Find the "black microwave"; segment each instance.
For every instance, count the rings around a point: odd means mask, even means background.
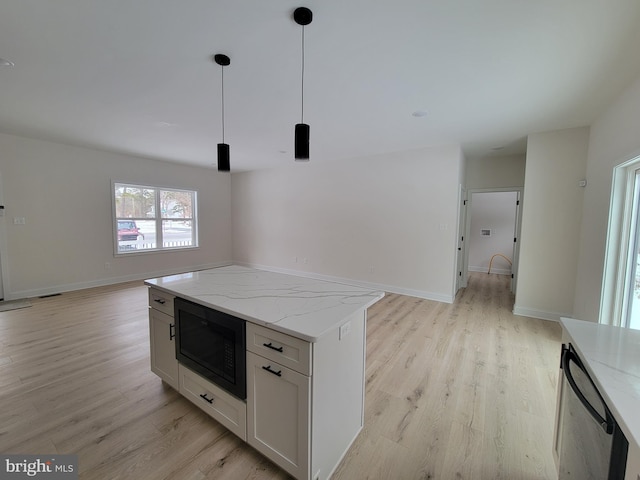
[[[246,399],[246,329],[244,320],[220,311],[197,304],[181,298],[176,298],[174,302],[176,329],[175,347],[177,360],[181,363],[240,399]]]

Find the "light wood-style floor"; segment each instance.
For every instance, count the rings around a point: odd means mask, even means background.
[[[555,479],[551,448],[561,330],[558,323],[513,316],[508,277],[472,272],[468,287],[460,291],[453,305],[390,294],[369,310],[368,329],[365,427],[332,477],[337,480],[384,479]],[[91,289],[33,301],[33,307],[0,313],[0,452],[30,454],[77,453],[81,479],[189,480],[212,479],[286,479],[287,475],[160,381],[149,369],[149,348],[146,287],[139,281],[115,286]]]

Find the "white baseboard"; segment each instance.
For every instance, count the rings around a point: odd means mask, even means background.
[[[431,300],[446,303],[453,303],[454,297],[446,295],[400,287],[392,285],[374,283],[347,278],[331,276],[301,271],[244,262],[234,262],[234,264],[251,268],[304,277],[356,286],[373,290],[377,290]]]
[[[32,298],[91,288],[153,278],[181,273],[225,266],[232,264],[232,262],[228,261],[188,267],[169,269],[152,272],[115,277],[111,277],[85,282],[81,282],[70,284],[57,285],[40,289],[25,290],[8,293],[5,296],[5,300],[13,300],[27,298]]]
[[[511,269],[498,268],[492,267],[491,272],[491,273],[495,274],[506,275],[511,275],[512,272]],[[468,271],[486,273],[488,273],[488,267],[476,266],[468,266]]]
[[[514,315],[530,317],[539,319],[559,322],[561,317],[571,317],[571,314],[565,313],[544,311],[521,307],[514,305],[513,312]]]
[[[18,291],[10,293],[6,292],[5,300],[14,300],[26,298],[32,298],[91,288],[147,279],[176,274],[225,266],[233,264],[274,272],[357,286],[364,288],[411,296],[446,303],[453,303],[454,297],[431,292],[404,288],[392,285],[374,283],[340,277],[318,274],[314,273],[243,262],[235,262],[227,261],[202,265],[162,270],[151,272],[99,279],[91,281],[59,285],[44,288]]]

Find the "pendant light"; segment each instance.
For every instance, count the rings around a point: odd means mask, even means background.
[[[294,12],[293,17],[296,23],[302,26],[302,56],[301,83],[302,87],[301,92],[301,123],[295,124],[295,160],[309,160],[309,148],[310,126],[304,123],[304,27],[312,22],[312,11],[305,7],[299,7]]]
[[[214,62],[221,66],[221,97],[222,109],[221,107],[222,115],[222,143],[218,143],[217,147],[218,161],[218,171],[222,171],[226,172],[230,171],[230,152],[229,145],[224,142],[225,127],[224,110],[224,67],[230,65],[230,58],[223,54],[216,54],[214,57]]]

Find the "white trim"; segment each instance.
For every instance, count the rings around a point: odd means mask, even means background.
[[[234,262],[235,265],[243,266],[256,269],[321,280],[350,285],[404,295],[446,303],[453,303],[454,297],[452,296],[419,290],[415,290],[391,285],[368,282],[340,277],[331,276],[295,270],[286,269],[270,266],[244,262]]]
[[[466,251],[466,247],[464,239],[466,236],[466,228],[467,208],[466,204],[467,198],[467,191],[463,184],[459,185],[458,212],[456,238],[456,245],[457,249],[456,256],[456,265],[454,282],[455,286],[454,295],[456,295],[459,290],[467,286],[468,272],[468,266],[465,260]]]
[[[511,269],[498,268],[492,267],[491,272],[489,272],[493,274],[506,275],[511,275],[512,272]],[[476,266],[468,266],[468,271],[484,273],[489,273],[488,271],[488,267]]]
[[[633,202],[635,175],[635,171],[640,169],[640,154],[636,153],[634,156],[621,163],[613,168],[604,263],[600,302],[599,323],[618,326],[626,320],[625,310],[626,306],[627,278],[627,262],[630,245],[632,213],[634,209]]]
[[[7,218],[6,208],[3,207],[2,211],[0,213],[0,275],[1,279],[0,298],[4,298],[4,300],[10,300],[10,283],[8,263],[8,253],[7,222],[9,221]],[[3,187],[2,176],[0,172],[0,205],[4,206],[3,193]]]
[[[420,290],[409,289],[391,285],[366,282],[340,277],[324,275],[251,263],[227,261],[189,267],[176,268],[141,274],[134,274],[117,277],[111,277],[87,282],[59,285],[54,287],[13,292],[5,300],[13,300],[25,298],[32,298],[85,289],[159,277],[232,265],[238,265],[263,270],[350,285],[420,298],[445,303],[453,303],[454,297]]]
[[[92,281],[60,285],[53,287],[38,289],[26,290],[14,292],[7,296],[6,300],[13,300],[27,298],[32,298],[91,288],[117,284],[132,281],[143,280],[170,275],[226,266],[233,264],[229,261],[195,266],[170,269],[142,274],[133,274],[124,276],[104,278]]]
[[[142,253],[152,253],[190,249],[199,247],[199,238],[198,191],[194,190],[123,182],[117,182],[111,179],[112,219],[112,231],[113,239],[114,257],[125,257],[129,255],[134,255]],[[154,217],[118,217],[117,210],[116,187],[119,185],[129,187],[137,188],[142,190],[146,189],[154,192]],[[152,248],[144,248],[139,251],[119,250],[118,231],[117,225],[119,221],[128,221],[149,222],[153,221],[155,230],[156,247]],[[192,209],[192,217],[183,219],[165,218],[161,210],[161,193],[164,192],[183,192],[191,195]],[[185,246],[164,247],[163,224],[164,220],[188,220],[192,222],[191,237],[191,245]]]
[[[514,306],[512,314],[516,315],[535,318],[544,320],[555,321],[559,322],[561,317],[571,317],[571,314],[558,312],[552,312],[532,309]]]

